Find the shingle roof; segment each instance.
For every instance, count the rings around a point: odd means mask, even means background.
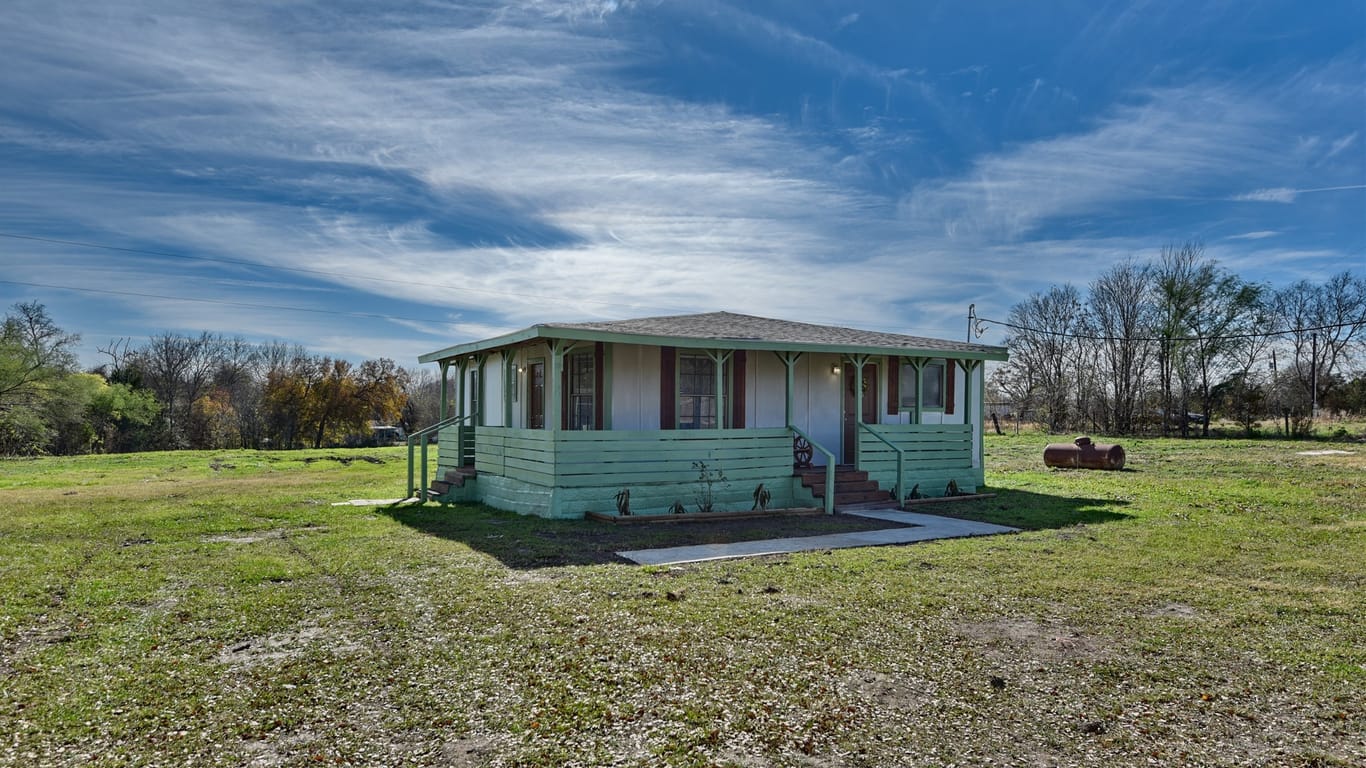
[[[774,319],[727,312],[708,313],[582,323],[545,323],[502,337],[452,347],[422,356],[420,361],[429,362],[491,349],[537,338],[555,338],[600,340],[604,337],[629,343],[647,343],[725,348],[845,351],[852,353],[892,353],[908,355],[943,355],[1003,360],[1007,357],[1003,347],[951,341],[940,339]]]
[[[717,312],[586,323],[548,323],[545,327],[590,330],[614,333],[725,341],[762,341],[789,344],[808,344],[840,346],[930,349],[949,351],[984,352],[991,347],[932,338],[781,320],[721,311]]]

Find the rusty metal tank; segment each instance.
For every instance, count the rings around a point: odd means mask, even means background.
[[[1046,446],[1044,452],[1044,464],[1049,467],[1080,468],[1110,470],[1121,470],[1125,462],[1125,450],[1119,445],[1093,443],[1089,437],[1082,436],[1074,439],[1071,444],[1061,443],[1051,443]]]

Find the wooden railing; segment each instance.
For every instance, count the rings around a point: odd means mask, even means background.
[[[905,478],[906,449],[896,445],[880,433],[870,424],[859,422],[858,426],[897,454],[895,492],[898,507],[903,507],[905,492],[904,486]]]
[[[411,434],[407,437],[408,459],[407,487],[406,496],[412,497],[420,493],[425,495],[428,485],[428,453],[429,437],[451,426],[456,426],[461,435],[457,440],[457,444],[463,445],[463,435],[464,429],[459,427],[461,423],[475,418],[478,414],[470,414],[465,416],[452,416]],[[414,487],[414,447],[420,444],[420,471],[421,485]]]
[[[922,485],[925,496],[937,495],[942,483],[954,478],[960,486],[975,485],[980,482],[981,469],[974,466],[974,450],[973,426],[960,424],[930,425],[864,425],[860,432],[859,468],[868,472],[870,477],[885,486],[896,485],[899,501],[904,502],[911,482]]]
[[[803,431],[790,423],[787,428],[796,437],[805,440],[809,446],[823,454],[826,458],[825,475],[824,510],[826,515],[834,515],[836,459],[834,453],[820,444]]]

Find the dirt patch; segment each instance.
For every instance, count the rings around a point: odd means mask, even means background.
[[[442,764],[454,768],[462,768],[486,765],[492,757],[498,755],[505,739],[490,735],[472,735],[467,737],[444,743],[440,750]]]
[[[254,543],[270,539],[281,537],[279,532],[271,531],[251,534],[224,534],[208,536],[203,537],[203,541],[210,543],[225,543],[241,545]]]
[[[257,741],[249,741],[244,744],[243,749],[247,756],[245,765],[254,768],[264,768],[284,765],[288,763],[317,741],[317,737],[308,730],[295,732],[274,734],[270,738]]]
[[[303,655],[306,651],[316,648],[338,655],[356,652],[360,647],[336,631],[316,626],[304,626],[294,631],[255,638],[228,645],[219,653],[215,660],[219,663],[239,668],[247,669],[266,664],[296,658]]]
[[[311,464],[320,461],[335,461],[340,463],[344,466],[348,466],[355,461],[361,461],[372,464],[377,464],[381,465],[387,462],[377,457],[367,455],[355,456],[347,456],[329,455],[320,457],[308,457],[303,460],[305,464]]]
[[[917,711],[936,700],[937,688],[932,681],[905,678],[874,671],[856,671],[845,676],[844,683],[845,688],[890,709],[898,711]]]
[[[965,622],[957,625],[954,630],[963,637],[981,643],[985,648],[985,656],[998,661],[1024,657],[1041,662],[1090,661],[1103,659],[1108,654],[1101,642],[1087,636],[1059,621],[1042,622],[1027,618],[1003,618],[985,622]]]
[[[1195,619],[1199,617],[1199,612],[1191,606],[1180,603],[1169,603],[1162,606],[1154,608],[1148,611],[1146,615],[1151,617],[1162,618]]]
[[[43,616],[39,625],[21,630],[7,648],[0,648],[0,678],[16,674],[28,655],[43,646],[56,645],[73,642],[85,636],[80,631],[85,625],[74,627],[64,623],[53,623]]]

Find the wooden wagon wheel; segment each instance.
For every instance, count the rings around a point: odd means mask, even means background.
[[[810,468],[812,465],[812,459],[814,454],[814,450],[812,446],[805,438],[799,436],[794,439],[793,445],[794,461],[794,467],[798,469]]]

